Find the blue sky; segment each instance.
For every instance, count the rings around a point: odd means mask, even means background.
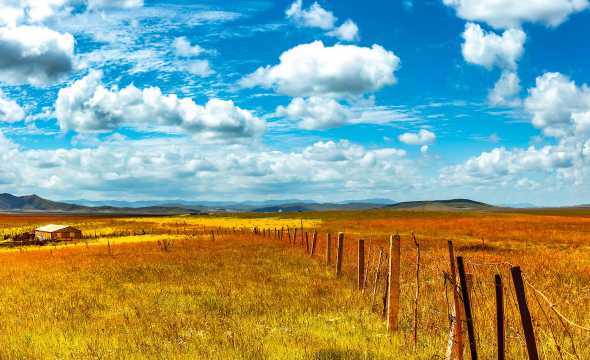
[[[527,202],[541,205],[590,204],[590,87],[590,9],[589,0],[442,0],[356,1],[229,1],[58,0],[51,2],[28,0],[0,0],[0,191],[22,194],[34,193],[57,199],[141,199],[234,200],[299,198],[324,201],[384,197],[399,200],[466,197],[498,204]]]

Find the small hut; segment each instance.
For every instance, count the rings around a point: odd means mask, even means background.
[[[59,225],[51,224],[41,227],[37,228],[35,231],[35,238],[40,241],[65,241],[80,240],[82,236],[81,230],[75,228],[70,226],[64,225]]]

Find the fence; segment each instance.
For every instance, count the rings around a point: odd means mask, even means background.
[[[456,256],[452,241],[448,241],[448,259],[436,259],[427,253],[421,252],[420,243],[412,233],[410,241],[413,245],[412,254],[404,254],[414,258],[413,264],[406,262],[403,268],[401,258],[401,236],[392,234],[387,248],[372,246],[370,239],[345,239],[345,233],[338,233],[337,242],[333,244],[331,232],[322,237],[313,230],[310,243],[307,229],[256,229],[252,232],[256,235],[272,238],[303,249],[309,256],[319,258],[326,266],[333,267],[335,276],[340,277],[347,275],[354,278],[353,286],[366,295],[371,309],[380,314],[391,332],[406,332],[411,334],[411,346],[414,352],[419,350],[422,336],[433,342],[432,337],[425,336],[425,332],[444,333],[437,344],[428,344],[441,348],[441,359],[463,359],[468,353],[471,359],[486,358],[509,359],[590,359],[590,327],[578,324],[561,313],[557,305],[529,279],[528,275],[519,266],[506,262],[477,262],[463,256]],[[346,269],[344,265],[346,256],[354,258],[354,264]],[[344,249],[354,249],[356,254]]]

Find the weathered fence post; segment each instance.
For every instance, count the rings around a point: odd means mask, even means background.
[[[532,318],[529,311],[526,299],[526,296],[524,284],[520,267],[511,267],[511,272],[516,294],[520,314],[525,337],[526,344],[529,357],[530,360],[538,360],[539,356],[537,350]]]
[[[316,251],[317,241],[317,233],[315,230],[312,235],[311,253],[311,256],[314,256]]]
[[[372,311],[374,305],[376,296],[377,288],[380,272],[383,254],[383,248],[380,248],[379,256],[376,269],[375,270],[374,281],[372,294],[371,303],[371,309]]]
[[[306,253],[309,253],[310,251],[310,246],[309,241],[308,234],[309,233],[305,232],[305,241]]]
[[[458,255],[457,260],[457,264],[460,280],[461,289],[466,321],[467,325],[467,329],[469,340],[471,359],[476,360],[477,358],[477,353],[476,342],[470,298],[464,266],[463,257]]]
[[[459,287],[457,284],[457,276],[455,263],[454,250],[452,241],[448,241],[448,247],[450,266],[450,273],[449,275],[453,290],[453,312],[451,315],[451,323],[446,358],[448,360],[463,360],[463,355],[464,344],[463,339],[463,328],[462,323],[464,318],[460,300]]]
[[[500,274],[496,274],[495,277],[496,303],[496,307],[497,337],[497,349],[498,353],[497,356],[498,360],[505,360],[505,340],[504,317],[504,311],[503,290],[502,279]]]
[[[387,311],[388,327],[389,331],[396,331],[398,328],[399,302],[400,292],[400,271],[401,251],[400,246],[401,242],[401,238],[398,234],[390,236],[389,263],[388,276],[387,305]]]
[[[331,263],[332,251],[332,244],[331,233],[328,232],[327,234],[326,249],[326,265],[328,265],[328,267]]]
[[[342,272],[342,266],[344,247],[344,233],[340,232],[338,234],[337,252],[336,265],[336,275],[337,277],[341,276]]]
[[[364,239],[359,239],[358,242],[358,289],[361,290],[363,289],[365,276],[365,254]]]
[[[412,233],[412,238],[414,242],[416,249],[416,274],[415,278],[416,282],[416,287],[414,307],[414,334],[413,332],[414,338],[414,352],[417,352],[418,336],[419,312],[420,285],[420,246],[416,238],[414,233]]]

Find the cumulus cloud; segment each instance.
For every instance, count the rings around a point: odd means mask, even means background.
[[[521,104],[521,101],[519,97],[520,89],[520,80],[514,72],[504,71],[492,90],[489,92],[488,99],[489,103],[496,106],[517,106]]]
[[[528,90],[529,94],[524,103],[526,111],[531,114],[531,123],[546,135],[557,138],[557,144],[537,147],[507,149],[503,147],[497,148],[474,157],[461,164],[445,168],[441,172],[442,184],[473,184],[496,185],[500,182],[516,182],[521,176],[531,173],[547,179],[547,174],[556,174],[556,179],[568,184],[582,184],[590,175],[590,89],[586,84],[579,86],[567,77],[559,73],[546,73],[537,78],[535,86]]]
[[[547,146],[540,148],[530,147],[526,149],[507,149],[503,147],[494,149],[471,158],[462,164],[444,168],[441,172],[441,179],[443,184],[463,185],[471,183],[496,185],[500,179],[521,175],[528,172],[538,172],[542,173],[553,172],[557,170],[571,168],[576,164],[587,160],[580,157],[579,145],[573,147],[560,145],[556,146]]]
[[[198,56],[206,51],[203,48],[197,44],[193,45],[190,42],[187,38],[183,36],[184,37],[176,37],[173,43],[174,50],[176,55],[186,57]]]
[[[428,145],[433,143],[436,139],[436,135],[430,131],[425,129],[421,129],[418,133],[410,133],[410,132],[402,134],[398,137],[399,141],[409,145]]]
[[[414,169],[404,157],[406,152],[393,148],[383,148],[371,149],[345,141],[331,142],[318,142],[300,150],[286,151],[271,151],[244,144],[229,145],[223,147],[203,144],[185,139],[152,139],[129,141],[113,141],[100,144],[93,149],[22,150],[0,134],[0,176],[5,183],[4,190],[19,193],[50,192],[52,196],[103,197],[110,198],[123,196],[154,197],[188,196],[192,198],[225,196],[242,197],[273,196],[284,197],[287,190],[291,196],[315,197],[324,195],[328,191],[338,190],[340,196],[362,196],[368,194],[380,194],[385,195],[414,187],[420,180]]]
[[[0,122],[15,122],[23,120],[25,116],[25,112],[16,102],[5,97],[5,95],[1,89],[0,91]]]
[[[319,28],[326,31],[328,36],[332,36],[344,41],[359,41],[359,29],[356,23],[350,19],[346,20],[342,25],[336,26],[338,19],[333,13],[325,9],[315,1],[309,8],[305,9],[302,0],[295,0],[286,11],[286,16],[300,26],[315,28]]]
[[[111,131],[123,126],[142,128],[175,127],[191,133],[213,138],[229,139],[255,137],[261,135],[265,129],[264,121],[254,116],[251,112],[235,106],[233,102],[216,99],[209,100],[205,106],[198,105],[190,98],[178,98],[175,94],[165,95],[156,86],[140,90],[132,84],[122,89],[108,89],[101,83],[102,72],[94,71],[60,91],[55,106],[57,119],[62,130],[74,130],[78,132],[90,132]]]
[[[356,23],[350,19],[338,27],[328,33],[329,36],[335,37],[339,39],[352,42],[360,39],[359,33],[359,29]]]
[[[462,45],[462,52],[464,57],[467,62],[483,66],[488,69],[497,66],[501,68],[516,69],[518,59],[522,56],[526,39],[526,35],[521,29],[511,29],[504,31],[501,36],[494,33],[485,31],[477,24],[467,23],[463,34],[464,42]]]
[[[74,59],[74,38],[68,33],[63,34],[44,27],[32,26],[0,27],[0,81],[15,85],[21,84],[46,85],[58,80],[73,69]]]
[[[326,10],[315,1],[308,9],[304,9],[302,0],[297,0],[286,10],[286,16],[302,26],[319,28],[325,30],[330,30],[334,28],[337,21],[337,19],[332,12]]]
[[[505,28],[518,27],[525,22],[541,23],[551,27],[556,27],[565,21],[570,15],[584,10],[588,8],[589,4],[588,0],[541,0],[523,1],[501,0],[443,0],[444,4],[455,9],[458,16],[466,20],[480,22],[484,22],[496,28]]]
[[[140,7],[144,6],[144,0],[87,0],[87,8],[91,10],[113,8],[128,9]]]
[[[370,48],[351,45],[337,45],[326,48],[321,40],[308,44],[299,45],[281,54],[279,65],[262,67],[244,78],[240,82],[243,87],[256,87],[273,88],[279,93],[296,97],[328,95],[333,96],[359,95],[364,93],[379,90],[385,86],[395,84],[396,80],[394,73],[399,68],[400,60],[393,52],[389,51],[378,45],[374,45]]]
[[[206,77],[211,75],[215,73],[211,68],[209,61],[205,60],[194,60],[185,63],[180,66],[183,69],[193,75],[201,77]]]
[[[346,124],[353,118],[353,114],[346,106],[342,105],[333,99],[320,97],[311,97],[306,99],[302,98],[296,98],[292,100],[290,104],[286,107],[279,106],[277,109],[277,115],[284,116],[299,121],[299,127],[307,130],[324,129],[336,127]]]
[[[529,95],[525,101],[525,108],[532,116],[532,122],[534,126],[542,130],[545,135],[561,138],[572,136],[585,129],[587,117],[587,113],[590,112],[590,88],[585,84],[579,86],[573,81],[566,76],[559,73],[546,73],[537,78],[535,87],[529,89]]]
[[[12,27],[25,24],[41,24],[57,18],[63,18],[71,15],[75,8],[82,6],[91,11],[109,9],[128,9],[143,6],[143,0],[2,0],[0,3],[0,25],[10,26]]]

